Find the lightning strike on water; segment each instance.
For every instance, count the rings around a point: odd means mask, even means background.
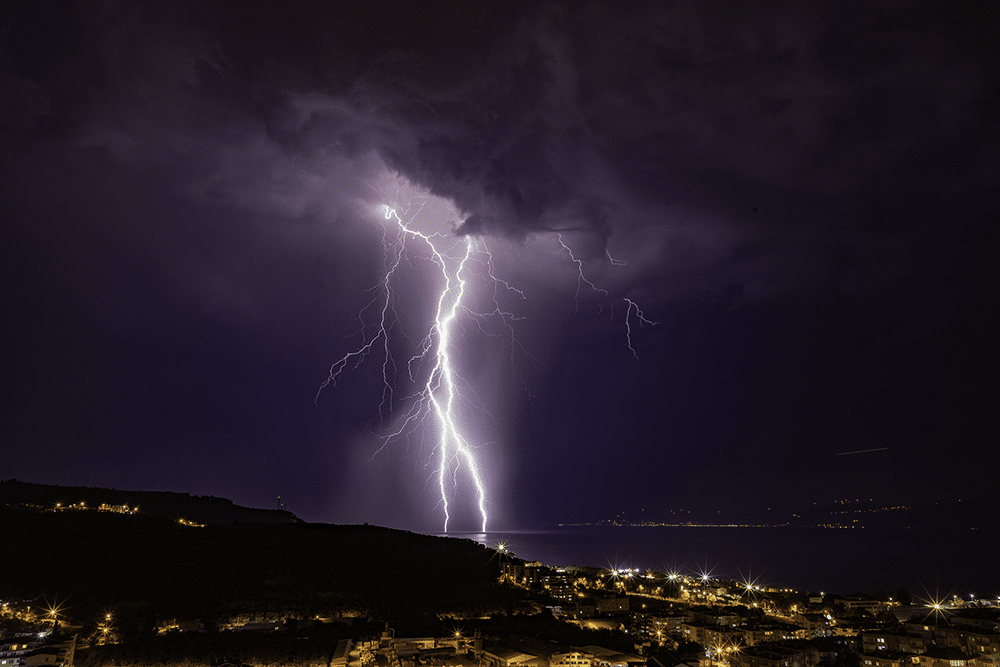
[[[524,300],[526,294],[496,275],[491,251],[483,238],[454,235],[454,229],[432,233],[418,230],[414,223],[428,201],[413,197],[419,204],[412,213],[408,205],[402,216],[392,206],[382,206],[382,238],[385,272],[381,279],[371,290],[373,297],[359,314],[363,343],[333,363],[317,391],[315,403],[325,388],[336,385],[346,371],[355,369],[372,354],[381,355],[382,395],[378,410],[381,425],[390,420],[395,407],[401,403],[408,406],[388,434],[379,436],[383,442],[376,455],[392,441],[410,436],[432,418],[435,425],[435,444],[431,454],[433,471],[427,482],[435,483],[444,517],[444,532],[448,532],[453,494],[463,476],[473,491],[482,533],[486,533],[488,518],[488,492],[480,461],[479,448],[496,443],[486,442],[476,445],[468,432],[461,427],[463,411],[477,410],[490,416],[458,370],[456,327],[475,327],[479,334],[509,339],[509,352],[515,380],[527,391],[527,384],[519,373],[516,357],[520,356],[540,365],[517,341],[513,323],[520,319],[500,305],[502,293]],[[396,285],[402,278],[400,274],[420,248],[430,251],[428,259],[441,273],[432,323],[406,364],[406,377],[416,389],[412,394],[398,399],[394,389],[402,364],[398,365],[389,340],[395,336],[406,337],[399,319]],[[589,280],[584,271],[584,262],[576,257],[561,235],[556,235],[560,246],[577,268],[576,306],[578,311],[583,284],[610,301],[610,293]],[[638,358],[632,343],[633,323],[655,325],[632,300],[623,298],[627,305],[625,318],[626,344],[634,359]],[[479,267],[476,272],[493,289],[485,291],[486,308],[478,311],[469,306],[469,287],[473,265]],[[625,262],[618,261],[605,252],[612,266],[624,266]],[[495,328],[497,322],[503,329],[499,334]]]
[[[488,519],[486,484],[481,473],[476,448],[458,424],[462,405],[470,401],[459,389],[463,383],[453,356],[456,322],[461,314],[470,314],[484,334],[481,319],[497,316],[510,334],[512,358],[519,346],[513,336],[512,314],[500,308],[498,290],[505,289],[524,299],[523,293],[494,275],[492,256],[484,242],[471,236],[459,237],[437,233],[424,233],[412,227],[412,220],[421,212],[422,204],[406,223],[393,207],[384,206],[383,246],[386,250],[386,273],[376,288],[378,293],[362,312],[374,307],[378,309],[378,324],[361,347],[346,354],[332,365],[327,378],[317,390],[316,401],[324,388],[336,384],[345,370],[356,368],[377,347],[383,355],[382,368],[383,391],[378,413],[383,422],[395,403],[393,388],[397,367],[389,347],[389,338],[396,321],[394,280],[406,255],[408,241],[424,245],[430,252],[432,261],[440,271],[442,280],[433,322],[430,329],[406,364],[409,379],[420,388],[405,400],[413,401],[392,432],[382,437],[384,447],[389,441],[410,434],[426,416],[433,415],[437,428],[437,438],[433,455],[436,459],[436,482],[444,515],[444,531],[449,530],[451,489],[458,485],[460,471],[474,488],[481,529],[485,533]],[[471,311],[465,303],[469,268],[472,260],[485,264],[488,278],[493,281],[492,312],[478,313]],[[424,361],[432,365],[423,382],[416,378]]]

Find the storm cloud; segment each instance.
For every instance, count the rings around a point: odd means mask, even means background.
[[[205,360],[225,346],[233,355],[199,391],[204,402],[261,357],[282,388],[301,384],[307,397],[339,346],[381,265],[377,234],[369,223],[398,175],[457,206],[456,234],[483,236],[523,253],[507,262],[535,292],[526,334],[550,355],[545,415],[524,408],[525,432],[510,454],[548,469],[558,465],[560,422],[592,402],[617,405],[624,385],[637,414],[670,400],[695,402],[672,417],[669,440],[727,452],[738,441],[777,441],[776,450],[791,452],[805,422],[780,426],[781,400],[797,406],[794,387],[822,380],[811,399],[829,404],[828,424],[854,404],[865,415],[860,426],[819,427],[819,438],[878,438],[898,427],[913,435],[911,407],[946,399],[909,389],[923,374],[967,388],[973,381],[953,369],[974,366],[984,329],[987,233],[1000,189],[995,9],[984,3],[606,3],[546,2],[320,3],[300,2],[34,2],[9,10],[0,35],[0,187],[5,209],[6,309],[34,325],[8,332],[8,399],[28,416],[78,397],[58,380],[61,367],[114,395],[118,371],[131,389],[109,400],[137,433],[192,409],[188,371],[142,368],[147,354]],[[632,366],[604,309],[626,297],[637,300],[661,326],[641,332],[641,363]],[[305,460],[364,421],[338,413],[317,427],[288,406],[274,424],[297,422]],[[565,256],[538,248],[560,232],[609,296],[586,291],[583,311],[573,302],[574,269]],[[95,443],[103,437],[85,400],[65,424],[40,440],[53,446],[77,426]],[[29,466],[33,418],[13,422],[5,438],[26,470]],[[230,421],[209,409],[190,429],[214,443]],[[844,398],[856,381],[844,369],[863,377],[859,396],[900,393],[884,408],[886,427],[868,399]],[[578,392],[591,365],[605,370],[605,384]],[[729,396],[735,406],[719,427],[704,428]],[[661,443],[660,424],[646,422],[637,441]],[[252,479],[269,443],[239,464]],[[171,397],[160,415],[142,399],[166,390]],[[610,419],[596,427],[602,439],[615,439],[623,424]],[[548,499],[527,478],[525,503]],[[148,459],[136,455],[138,473],[121,476],[150,478]],[[975,341],[961,353],[940,351],[970,337]],[[274,400],[233,396],[232,406]],[[760,395],[776,399],[755,413]],[[920,368],[929,347],[934,369]],[[172,424],[165,442],[185,431]]]

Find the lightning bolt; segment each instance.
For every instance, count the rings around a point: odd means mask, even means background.
[[[381,356],[382,394],[378,409],[380,427],[393,420],[373,457],[378,455],[390,442],[418,433],[426,434],[425,425],[434,422],[434,445],[427,467],[433,469],[426,481],[436,487],[444,517],[444,532],[448,532],[455,490],[463,477],[473,493],[482,533],[486,532],[488,518],[488,492],[480,464],[479,449],[495,443],[476,443],[462,425],[462,415],[472,409],[491,417],[458,370],[457,348],[469,326],[483,336],[507,338],[514,380],[533,398],[516,360],[520,356],[542,367],[516,340],[514,322],[520,318],[501,306],[502,294],[525,300],[525,294],[495,274],[493,256],[484,238],[454,235],[454,230],[432,233],[419,230],[415,223],[428,200],[413,196],[401,215],[396,208],[386,205],[381,208],[384,275],[370,290],[372,297],[359,314],[361,344],[332,364],[314,399],[317,404],[324,389],[337,385],[346,372],[356,369],[372,355]],[[420,253],[430,251],[424,255],[441,273],[433,317],[426,334],[418,341],[407,338],[398,317],[396,284],[405,277],[401,274]],[[576,306],[579,311],[582,288],[586,287],[613,303],[610,293],[587,278],[582,260],[576,257],[561,235],[556,234],[561,252],[566,252],[577,269]],[[394,392],[404,363],[397,363],[391,340],[398,335],[412,341],[414,352],[405,364],[405,376],[414,390],[410,395],[400,398]],[[632,300],[623,298],[627,305],[625,318],[626,344],[634,358],[638,358],[632,343],[633,325],[655,325]],[[474,310],[469,304],[470,279],[473,272],[493,286],[491,290],[477,292],[488,305]],[[408,406],[403,414],[393,419],[394,408],[401,403]],[[607,254],[607,258],[614,267],[625,265]]]
[[[576,309],[579,313],[580,301],[580,291],[585,285],[595,292],[610,300],[610,295],[608,291],[598,286],[586,277],[584,270],[584,262],[576,257],[571,247],[566,243],[561,234],[557,234],[557,240],[560,246],[559,252],[567,253],[571,261],[577,268],[577,284],[575,296]],[[621,298],[627,304],[625,318],[625,345],[631,353],[634,361],[638,359],[638,355],[633,346],[632,336],[633,330],[633,322],[641,326],[645,325],[656,326],[658,322],[648,319],[636,302],[626,297]],[[626,262],[615,259],[607,249],[604,254],[613,266],[625,266]],[[604,306],[599,306],[602,313]]]
[[[626,345],[632,354],[634,360],[638,360],[638,355],[632,344],[632,323],[633,319],[632,315],[633,311],[635,314],[634,318],[640,326],[645,325],[655,326],[659,323],[645,317],[644,313],[636,303],[627,297],[622,298],[628,304],[625,318],[626,334]]]
[[[467,279],[462,275],[466,265],[477,245],[471,236],[465,237],[465,249],[453,274],[449,274],[444,257],[434,246],[431,237],[409,229],[394,211],[386,206],[386,218],[393,216],[404,232],[416,235],[427,243],[442,271],[444,286],[438,301],[435,322],[428,337],[432,342],[423,349],[435,348],[434,365],[424,387],[423,396],[430,402],[440,429],[438,481],[444,515],[444,532],[448,530],[449,514],[447,483],[450,471],[453,477],[457,474],[459,461],[463,463],[476,490],[478,510],[482,521],[482,532],[486,531],[487,516],[486,503],[486,490],[478,470],[478,464],[468,441],[456,424],[456,389],[455,374],[451,354],[451,343],[454,323],[464,297]]]
[[[592,291],[599,293],[607,297],[609,296],[608,291],[598,287],[586,277],[583,268],[583,261],[577,258],[574,254],[570,246],[566,244],[561,234],[557,234],[557,238],[562,250],[566,252],[569,256],[571,261],[577,266],[578,273],[577,280],[577,286],[575,295],[576,311],[579,311],[580,288],[585,284],[590,287]]]
[[[426,416],[434,415],[438,434],[433,455],[436,459],[436,482],[444,515],[444,531],[449,530],[451,489],[458,485],[461,470],[474,488],[481,529],[485,533],[488,519],[486,486],[482,476],[475,446],[459,426],[462,403],[469,400],[460,392],[461,377],[457,372],[453,355],[456,323],[461,313],[470,312],[464,303],[468,284],[468,267],[474,258],[486,265],[488,275],[495,283],[524,297],[522,293],[496,277],[493,272],[492,256],[483,242],[470,236],[458,237],[421,232],[403,220],[394,208],[384,205],[383,245],[386,249],[386,273],[377,287],[377,296],[366,305],[359,317],[364,331],[364,313],[373,308],[378,309],[378,322],[374,331],[359,348],[346,354],[331,365],[328,376],[317,391],[316,402],[325,387],[337,384],[345,370],[356,368],[378,347],[383,354],[382,370],[383,390],[379,411],[381,420],[392,410],[395,399],[392,387],[397,369],[388,344],[396,321],[393,282],[405,258],[408,241],[423,244],[430,252],[431,259],[441,272],[442,281],[433,323],[406,365],[409,378],[421,388],[407,399],[413,402],[390,434],[382,436],[384,448],[388,442],[411,433]],[[497,315],[511,334],[512,346],[517,345],[513,338],[512,314],[500,308],[495,286],[493,297],[494,310],[490,313],[472,313],[477,319]],[[417,382],[420,366],[429,361],[431,368],[422,382]],[[389,235],[390,227],[396,230],[395,241]],[[422,206],[408,219],[413,222]]]

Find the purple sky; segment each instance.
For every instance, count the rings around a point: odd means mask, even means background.
[[[433,488],[427,488],[429,448],[409,439],[378,449],[381,358],[373,357],[313,400],[332,363],[363,342],[358,317],[384,267],[379,211],[401,184],[460,214],[442,222],[495,248],[498,275],[526,296],[503,292],[520,348],[465,329],[466,374],[492,418],[473,412],[495,529],[625,516],[663,518],[679,507],[703,512],[807,505],[861,497],[892,503],[969,497],[994,490],[997,465],[993,345],[997,339],[991,234],[1000,210],[998,12],[990,3],[390,3],[242,2],[30,2],[0,20],[0,188],[3,331],[0,477],[36,482],[186,491],[269,508],[280,494],[291,510],[309,521],[363,522],[434,531],[441,525]],[[434,298],[431,275],[416,257],[397,295],[402,311],[398,331],[419,339]],[[634,331],[635,360],[625,345],[627,298],[659,324]],[[555,240],[559,230],[602,293],[577,289],[576,268]],[[475,515],[459,488],[457,525],[471,527]],[[404,361],[413,352],[405,338],[395,338]]]

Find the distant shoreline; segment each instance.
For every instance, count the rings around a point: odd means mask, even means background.
[[[795,525],[699,524],[562,524],[546,528],[446,534],[451,537],[471,539],[494,549],[501,542],[515,557],[556,567],[577,566],[712,574],[713,578],[763,577],[766,582],[800,590],[851,591],[906,588],[917,597],[929,597],[936,592],[993,597],[1000,595],[1000,574],[995,567],[995,553],[990,550],[1000,529],[913,527],[908,528],[876,527],[840,528]]]

